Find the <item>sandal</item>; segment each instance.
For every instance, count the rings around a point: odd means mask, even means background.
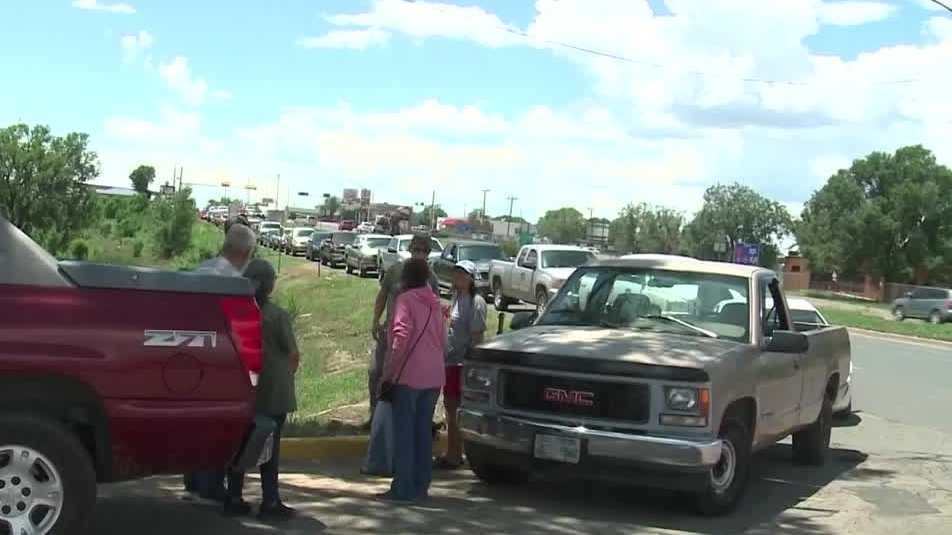
[[[440,457],[435,460],[434,464],[434,468],[440,470],[445,470],[449,471],[461,469],[463,465],[463,461],[455,462],[455,463],[451,461],[445,457]]]

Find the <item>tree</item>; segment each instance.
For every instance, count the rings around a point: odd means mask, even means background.
[[[623,208],[618,218],[612,222],[609,231],[609,240],[618,251],[636,253],[653,253],[672,254],[680,252],[684,222],[684,217],[681,213],[671,209],[660,207],[655,208],[644,203],[637,205],[629,205]]]
[[[434,213],[436,219],[447,217],[447,213],[443,209],[438,206],[432,211],[430,206],[426,206],[421,211],[417,219],[417,225],[425,225],[429,227],[435,223],[433,216]]]
[[[188,249],[191,243],[193,226],[196,219],[195,205],[189,187],[177,192],[172,196],[165,196],[156,201],[153,208],[154,213],[153,228],[154,240],[158,254],[163,258],[171,258],[184,252]]]
[[[145,195],[149,195],[149,187],[154,181],[156,173],[154,167],[145,165],[140,165],[129,176],[135,190],[139,193]]]
[[[578,242],[586,236],[586,220],[581,212],[572,207],[565,207],[557,210],[547,211],[538,224],[538,232],[541,236],[546,237],[556,243],[566,244]]]
[[[97,209],[86,183],[99,175],[97,153],[87,150],[88,135],[79,133],[70,133],[63,137],[53,136],[48,127],[38,125],[31,128],[23,123],[0,129],[0,213],[54,254],[64,252],[73,237],[91,221]]]
[[[341,203],[339,198],[335,196],[330,196],[325,198],[323,206],[324,211],[325,215],[331,217],[335,216],[341,207]]]
[[[777,241],[790,232],[792,225],[791,217],[784,206],[761,195],[749,187],[735,183],[728,185],[715,185],[706,190],[702,207],[685,230],[686,250],[695,257],[712,259],[732,256],[734,246],[741,243],[762,244],[761,265],[772,266],[776,264],[780,253]],[[725,246],[725,254],[718,251],[718,244]]]
[[[931,281],[951,281],[952,275],[948,267],[952,261],[952,171],[936,162],[934,155],[921,145],[900,148],[893,154],[874,152],[863,158],[854,161],[850,168],[838,171],[807,202],[796,229],[800,249],[818,271],[837,272],[847,275],[872,275],[894,281],[924,283]]]

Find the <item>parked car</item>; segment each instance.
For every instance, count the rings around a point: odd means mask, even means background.
[[[374,232],[375,226],[372,222],[366,221],[357,226],[357,233],[368,234]]]
[[[6,533],[83,535],[94,512],[98,484],[152,476],[226,467],[239,452],[252,423],[255,403],[252,370],[260,369],[262,346],[260,314],[248,279],[76,262],[58,262],[6,220],[0,217],[0,319],[0,471],[0,528]]]
[[[307,245],[305,255],[308,260],[317,261],[320,257],[320,250],[324,241],[328,239],[332,236],[333,232],[321,231],[316,231],[311,237]]]
[[[893,316],[900,321],[909,318],[927,319],[930,323],[937,324],[952,320],[952,290],[939,288],[916,288],[893,302]]]
[[[348,246],[345,250],[345,260],[344,258],[345,269],[348,274],[356,271],[361,277],[365,276],[368,271],[375,271],[378,267],[378,259],[380,251],[386,248],[391,241],[391,237],[386,235],[366,234],[360,234],[352,245]]]
[[[692,492],[701,513],[720,514],[730,511],[742,499],[750,474],[753,454],[792,434],[794,459],[819,466],[829,460],[833,407],[850,369],[850,339],[845,327],[829,327],[797,332],[776,273],[759,267],[673,258],[603,261],[577,269],[542,313],[516,313],[510,332],[476,348],[465,364],[461,422],[468,461],[476,476],[488,482],[520,481],[537,472],[596,480],[625,481]],[[731,303],[715,313],[715,306],[725,298],[724,285],[747,297],[747,303]],[[780,313],[769,315],[768,297]]]
[[[477,289],[488,301],[491,293],[489,274],[490,264],[493,260],[504,260],[506,256],[498,245],[487,242],[468,240],[460,240],[447,243],[442,255],[435,259],[431,260],[431,266],[441,288],[448,291],[452,288],[454,268],[457,262],[465,260],[471,261],[476,265],[477,271],[475,278]]]
[[[381,249],[378,255],[378,264],[377,271],[380,278],[382,279],[387,271],[394,265],[410,258],[409,246],[414,234],[405,234],[390,237],[390,241],[385,249]],[[442,244],[437,238],[431,238],[431,252],[429,258],[431,261],[439,257],[442,253],[444,249]]]
[[[346,247],[354,243],[358,236],[356,232],[345,232],[339,231],[333,232],[329,238],[322,242],[320,250],[320,261],[324,264],[333,267],[344,263]]]
[[[259,234],[267,230],[281,230],[282,226],[280,222],[274,221],[261,221],[258,226],[256,230]]]
[[[277,238],[281,233],[280,229],[269,228],[260,231],[258,235],[258,241],[260,245],[270,247],[273,240]]]
[[[287,238],[285,252],[293,256],[297,256],[299,254],[306,254],[308,244],[310,243],[312,236],[316,231],[310,227],[297,227],[292,229],[291,235]]]
[[[288,248],[294,227],[282,227],[281,234],[276,238],[275,245],[275,249],[281,252],[286,252]]]
[[[580,247],[557,245],[528,245],[521,248],[515,262],[504,260],[493,260],[490,264],[490,276],[492,291],[496,309],[500,311],[508,310],[509,305],[521,301],[534,304],[541,310],[574,271],[578,267],[596,260],[595,254],[588,250]]]
[[[341,231],[352,231],[356,229],[356,223],[352,220],[343,220],[340,222],[339,229]]]

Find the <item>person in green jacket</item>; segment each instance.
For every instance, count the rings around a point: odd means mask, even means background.
[[[255,296],[261,311],[263,338],[263,356],[262,369],[256,389],[256,412],[275,421],[277,427],[274,433],[273,454],[269,461],[260,466],[262,497],[258,518],[262,520],[285,520],[293,516],[295,511],[281,502],[278,486],[281,432],[288,415],[296,410],[295,377],[300,357],[290,316],[286,311],[272,302],[270,296],[274,289],[276,276],[274,269],[270,263],[262,259],[255,259],[250,262],[243,275],[251,280],[256,292]],[[231,516],[248,515],[252,508],[241,498],[245,472],[233,470],[228,479],[228,494],[225,504],[225,514]]]

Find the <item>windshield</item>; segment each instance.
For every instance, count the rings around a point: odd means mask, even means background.
[[[390,241],[390,238],[370,238],[366,240],[366,246],[370,248],[378,248],[376,249],[387,247]]]
[[[337,243],[344,244],[351,244],[355,242],[358,235],[355,233],[335,233],[333,236],[333,241]]]
[[[306,230],[301,230],[297,231],[296,236],[299,237],[307,237],[311,236],[314,232],[313,230],[308,229]]]
[[[542,268],[572,268],[581,266],[594,259],[594,255],[586,251],[544,251],[542,254]]]
[[[812,311],[798,310],[790,310],[791,315],[794,323],[818,324],[822,324],[823,322],[817,313]]]
[[[431,241],[431,246],[432,252],[442,252],[443,248],[441,244],[437,240],[433,239]]]
[[[569,280],[538,322],[542,325],[598,326],[621,329],[635,329],[686,335],[703,336],[702,331],[709,331],[721,338],[746,342],[749,338],[748,282],[745,278],[702,273],[658,270],[637,268],[581,267]],[[726,306],[722,302],[735,297],[740,297]]]
[[[476,262],[495,260],[500,260],[505,258],[500,248],[494,245],[481,245],[477,246],[465,246],[460,248],[459,257],[459,261],[466,260]]]

